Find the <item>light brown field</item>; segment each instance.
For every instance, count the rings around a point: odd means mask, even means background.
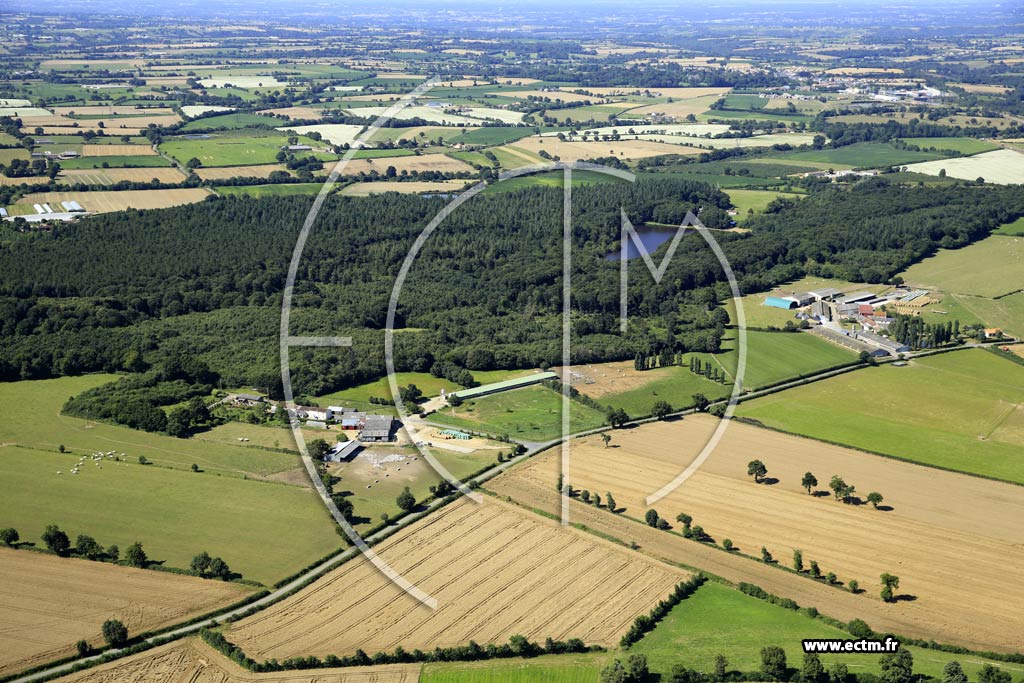
[[[641,371],[636,370],[633,361],[598,363],[572,366],[572,384],[581,393],[596,399],[609,394],[617,394],[644,386],[654,381],[670,375],[674,372],[670,367]],[[564,378],[564,367],[551,368]]]
[[[150,145],[130,144],[82,144],[82,155],[86,157],[105,156],[142,156],[157,155],[157,153]]]
[[[62,683],[320,683],[414,683],[419,679],[420,664],[405,664],[264,673],[251,673],[232,662],[197,638],[191,638],[162,646],[130,657],[57,679]]]
[[[894,68],[854,67],[842,67],[838,68],[834,68],[824,71],[828,74],[839,75],[855,75],[878,74],[901,74],[905,72],[902,69]]]
[[[82,106],[51,107],[54,114],[61,116],[78,115],[102,115],[109,116],[124,115],[132,117],[137,116],[175,116],[173,109],[166,107],[138,108],[131,106],[80,105]]]
[[[709,111],[710,107],[719,97],[718,95],[709,95],[707,96],[645,105],[629,110],[630,113],[644,116],[655,114],[674,117],[678,119],[683,118],[690,114],[698,115]]]
[[[458,192],[465,186],[467,181],[461,180],[447,180],[445,181],[417,181],[395,182],[380,181],[358,182],[344,187],[339,193],[345,196],[367,196],[386,192],[415,193],[437,192],[441,193]]]
[[[506,97],[513,97],[525,99],[531,96],[542,98],[549,98],[553,101],[560,100],[564,102],[578,102],[589,101],[593,103],[604,102],[609,96],[596,94],[594,95],[584,95],[568,91],[567,89],[557,91],[543,91],[539,90],[507,92],[500,94]]]
[[[0,604],[0,676],[72,654],[74,644],[82,638],[98,646],[102,644],[101,625],[109,618],[119,619],[127,626],[130,635],[168,625],[240,600],[249,591],[241,585],[75,559],[64,558],[23,550],[0,549]]]
[[[149,182],[156,179],[164,183],[171,184],[183,182],[186,177],[181,171],[172,167],[146,167],[142,168],[77,169],[62,170],[57,179],[58,184],[75,185],[73,184],[110,185],[123,181],[136,182]]]
[[[266,164],[262,165],[231,167],[201,167],[195,170],[199,177],[204,180],[220,180],[238,177],[265,178],[269,177],[272,172],[279,171],[287,171],[285,164]]]
[[[970,93],[991,94],[1004,94],[1010,90],[1008,87],[999,85],[981,84],[957,83],[950,83],[949,85],[961,88]]]
[[[0,186],[15,186],[24,184],[28,185],[45,184],[49,184],[49,176],[15,177],[8,177],[4,175],[0,175]]]
[[[671,154],[698,154],[705,150],[680,145],[644,140],[621,140],[616,142],[578,141],[571,142],[558,140],[557,138],[533,136],[517,141],[500,149],[519,149],[536,154],[543,150],[563,161],[573,161],[613,156],[623,159],[636,159]]]
[[[449,172],[474,172],[473,167],[463,161],[441,154],[426,154],[419,156],[384,157],[375,159],[351,159],[345,166],[343,174],[347,176],[369,173],[373,171],[383,174],[389,166],[394,166],[399,175],[404,170],[410,172],[434,171]]]
[[[368,651],[456,646],[474,640],[482,644],[503,642],[516,633],[537,641],[578,637],[589,643],[614,644],[637,616],[648,611],[687,575],[682,571],[629,552],[614,545],[489,498],[481,506],[464,498],[406,528],[377,547],[378,553],[398,572],[438,600],[438,610],[430,611],[394,586],[361,556],[336,569],[304,591],[232,626],[226,636],[256,659],[302,655],[346,654],[361,648]]]
[[[43,127],[45,132],[69,131],[80,133],[87,131],[97,132],[102,130],[111,135],[116,134],[135,133],[146,128],[151,124],[159,126],[174,125],[182,119],[176,114],[168,115],[149,115],[102,119],[76,119],[63,116],[23,117],[23,130],[30,133],[34,131],[35,127]]]
[[[1024,561],[1024,488],[914,465],[734,423],[702,470],[653,507],[670,520],[685,511],[718,542],[729,537],[742,552],[758,557],[762,545],[788,567],[794,547],[803,550],[805,561],[818,560],[823,572],[834,571],[843,582],[856,577],[866,592],[858,596],[663,532],[651,537],[642,523],[580,505],[574,520],[626,540],[637,539],[648,553],[710,571],[734,581],[748,581],[844,621],[861,617],[877,629],[980,649],[1018,651],[1024,646],[1024,618],[1017,607],[1024,601],[1024,587],[1006,573]],[[700,416],[612,433],[612,448],[605,448],[596,436],[573,443],[568,481],[576,488],[600,492],[611,491],[624,514],[641,520],[647,509],[643,499],[673,479],[701,448],[717,423],[712,417]],[[553,507],[558,452],[551,452],[488,483],[489,489],[529,506]],[[814,471],[823,490],[834,473],[856,486],[860,496],[877,489],[894,509],[883,511],[810,496],[799,486],[803,472]],[[901,576],[900,593],[917,597],[889,605],[878,599],[878,576],[885,571]],[[759,457],[779,483],[755,485],[746,475],[747,461]]]
[[[79,202],[86,211],[97,213],[113,212],[130,209],[152,209],[165,208],[202,201],[213,193],[203,188],[186,188],[180,189],[105,191],[73,192],[46,192],[29,194],[18,200],[18,204],[52,203],[73,200]]]

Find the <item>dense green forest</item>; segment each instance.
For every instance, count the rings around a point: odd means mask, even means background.
[[[221,386],[253,385],[279,393],[277,342],[281,297],[290,256],[310,199],[303,197],[270,197],[262,199],[221,198],[172,209],[93,216],[43,234],[2,233],[0,248],[0,378],[10,380],[105,370],[149,371],[171,354],[200,357]],[[447,373],[560,363],[562,191],[537,187],[473,198],[447,219],[429,240],[409,274],[398,305],[395,341],[397,369]],[[906,188],[877,177],[851,186],[827,186],[796,202],[778,201],[747,224],[752,233],[717,233],[744,293],[760,291],[805,273],[859,281],[882,282],[939,247],[961,247],[987,235],[995,226],[1024,214],[1024,189],[972,185]],[[588,362],[692,350],[716,352],[728,318],[719,305],[729,292],[719,262],[697,234],[685,237],[659,286],[641,264],[630,269],[630,328],[625,336],[618,333],[619,266],[604,257],[618,245],[620,205],[637,225],[653,218],[681,220],[688,209],[716,215],[730,204],[726,195],[709,185],[684,179],[652,178],[630,184],[582,186],[573,190],[573,362]],[[332,197],[323,209],[304,252],[294,298],[292,334],[348,334],[355,339],[351,349],[294,349],[291,366],[297,392],[316,394],[378,377],[384,372],[383,331],[391,286],[414,240],[446,200],[387,193],[367,198]]]

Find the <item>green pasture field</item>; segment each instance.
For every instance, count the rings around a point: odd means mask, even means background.
[[[534,385],[468,400],[456,409],[447,408],[429,416],[432,421],[466,429],[499,435],[507,435],[515,439],[540,442],[558,438],[561,434],[562,398],[560,394],[544,386]],[[604,414],[575,402],[571,406],[570,431],[575,432],[598,427],[605,423]]]
[[[638,105],[631,103],[625,104],[613,104],[593,105],[564,109],[552,109],[547,111],[547,115],[553,117],[561,123],[582,122],[593,120],[598,121],[606,121]]]
[[[998,149],[998,146],[989,142],[973,138],[951,137],[934,137],[932,138],[903,138],[903,142],[917,146],[924,150],[931,148],[938,150],[950,150],[963,154],[970,155]]]
[[[737,222],[741,223],[746,220],[751,210],[755,213],[761,213],[773,201],[779,197],[800,198],[804,195],[792,193],[759,190],[729,189],[727,193],[738,212],[736,218]]]
[[[268,196],[316,195],[322,187],[324,183],[307,183],[275,184],[240,186],[219,186],[216,191],[220,194],[228,196],[247,196],[257,198]]]
[[[1024,291],[996,299],[956,294],[951,296],[956,303],[987,326],[1001,328],[1007,333],[1019,337],[1024,337]]]
[[[15,159],[29,160],[31,157],[30,151],[26,149],[18,147],[19,148],[6,148],[0,149],[0,164],[9,165]]]
[[[229,113],[220,115],[192,120],[182,126],[179,130],[183,131],[198,130],[212,128],[242,129],[252,127],[267,126],[272,128],[285,124],[282,120],[274,117],[248,113]]]
[[[492,127],[483,127],[463,133],[448,140],[449,144],[498,145],[509,143],[534,134],[534,129],[530,127]]]
[[[769,427],[884,454],[920,463],[1024,484],[1024,459],[1020,458],[1024,441],[1024,416],[1018,406],[1024,401],[1024,367],[977,348],[913,360],[907,367],[884,366],[868,368],[757,399],[740,405],[737,414],[760,422]]]
[[[161,150],[183,163],[192,158],[197,158],[206,166],[235,166],[254,165],[275,163],[277,154],[284,145],[288,144],[288,136],[280,132],[249,129],[229,132],[215,133],[209,139],[186,139],[182,137],[166,138],[161,145]],[[312,154],[323,160],[336,159],[336,155],[316,152],[300,152],[295,156],[302,157]],[[298,135],[299,144],[306,144],[316,148],[324,144]]]
[[[360,149],[355,152],[352,158],[356,159],[381,158],[411,156],[415,154],[414,150],[405,148],[385,149],[374,149]]]
[[[38,543],[46,524],[58,524],[73,540],[79,533],[94,536],[102,545],[117,544],[122,549],[140,540],[151,560],[166,562],[166,566],[187,568],[192,557],[202,550],[224,558],[231,568],[247,578],[269,584],[295,572],[342,545],[328,514],[309,488],[221,476],[207,471],[196,473],[128,462],[103,461],[99,467],[90,460],[80,466],[80,474],[69,472],[89,450],[74,449],[68,454],[10,446],[0,447],[0,519],[3,525],[17,528],[23,540]]]
[[[10,443],[45,451],[56,451],[61,444],[79,454],[96,451],[123,451],[130,462],[136,462],[140,454],[159,467],[187,471],[194,462],[210,474],[241,478],[266,475],[294,468],[298,462],[292,455],[241,445],[212,445],[197,439],[180,439],[109,424],[60,415],[62,404],[70,397],[88,389],[117,379],[115,375],[99,374],[55,379],[0,383],[0,410],[8,417],[0,426],[0,443]]]
[[[528,151],[523,150],[518,154],[505,148],[499,147],[494,147],[489,150],[498,160],[503,170],[513,169],[532,165],[545,163],[545,159]]]
[[[419,678],[420,683],[593,683],[599,681],[601,668],[614,657],[609,653],[589,653],[568,655],[548,655],[527,659],[491,660],[486,662],[430,663],[424,665]]]
[[[60,166],[65,169],[82,169],[103,168],[104,163],[110,168],[162,167],[167,167],[173,164],[165,158],[158,155],[139,155],[137,156],[110,156],[82,157],[60,161]]]
[[[810,121],[811,117],[806,114],[798,113],[782,113],[777,110],[752,110],[722,109],[720,110],[710,110],[697,115],[698,119],[702,121],[727,120],[747,120],[783,122]]]
[[[899,149],[892,144],[879,142],[862,142],[834,149],[810,150],[788,153],[784,158],[800,161],[812,161],[833,164],[837,169],[843,167],[853,167],[858,168],[888,166],[940,159],[946,156],[936,152],[917,152]]]
[[[775,332],[747,331],[747,357],[743,383],[744,388],[754,389],[775,384],[782,381],[812,374],[838,365],[851,364],[858,360],[857,356],[851,351],[804,332]],[[731,375],[735,376],[738,360],[738,352],[729,352],[716,356]],[[729,330],[722,346],[731,350],[739,347],[737,330]]]
[[[797,611],[786,609],[713,582],[707,582],[687,599],[678,604],[656,628],[627,651],[646,654],[651,671],[667,675],[674,664],[681,663],[688,667],[707,672],[714,671],[714,658],[721,653],[728,659],[728,669],[755,673],[761,667],[761,647],[776,645],[786,650],[788,667],[798,669],[803,661],[802,640],[811,638],[832,639],[849,639],[850,634]],[[1003,666],[1015,675],[1024,670],[1024,666],[987,661],[973,655],[959,655],[935,650],[906,646],[913,656],[915,673],[941,678],[943,666],[950,661],[959,661],[972,680],[986,663]],[[819,655],[826,668],[837,661],[846,664],[852,673],[880,673],[879,654],[836,655]]]
[[[677,178],[681,175],[685,175],[687,179],[704,182],[723,189],[740,188],[753,188],[776,187],[785,185],[786,181],[770,178],[751,176],[716,174],[707,174],[696,172],[692,172],[684,166],[675,167],[675,169],[687,169],[680,170],[649,172],[645,171],[637,174],[644,177],[672,177]]]
[[[680,410],[692,406],[694,394],[701,393],[712,400],[725,397],[731,390],[731,385],[718,383],[691,372],[688,365],[691,354],[685,354],[682,366],[672,366],[648,370],[643,373],[649,380],[639,387],[618,393],[606,394],[596,399],[603,405],[613,408],[622,408],[630,417],[640,417],[650,415],[654,403],[660,400],[668,402],[674,410]],[[718,357],[708,354],[695,354],[704,361],[709,360],[716,363]]]
[[[20,144],[19,140],[13,136],[6,133],[0,133],[0,145],[16,146]]]
[[[1021,276],[1024,272],[1024,239],[1003,235],[995,235],[961,249],[941,250],[935,255],[913,265],[901,274],[906,282],[943,291],[992,298],[999,297],[1024,288]]]
[[[564,175],[561,171],[543,172],[509,179],[489,186],[484,192],[492,193],[497,192],[507,192],[537,186],[563,188]],[[584,171],[572,172],[572,183],[574,187],[592,183],[627,182],[616,177],[595,171]]]
[[[389,407],[370,403],[370,397],[391,400],[391,392],[388,377],[383,377],[378,380],[316,397],[317,403],[323,407],[330,405],[340,405],[357,409],[385,413]],[[438,396],[442,389],[448,392],[463,388],[443,378],[437,378],[429,373],[405,372],[396,372],[395,377],[399,387],[415,384],[423,393],[425,397]]]
[[[1024,216],[1011,223],[1005,224],[1001,226],[992,233],[994,234],[1016,236],[1024,236]]]
[[[790,162],[778,161],[772,157],[738,160],[725,160],[686,164],[666,168],[665,170],[681,173],[693,173],[725,175],[727,170],[731,170],[735,174],[743,169],[751,175],[760,178],[777,178],[794,174],[820,170],[816,164],[801,165],[797,162]]]

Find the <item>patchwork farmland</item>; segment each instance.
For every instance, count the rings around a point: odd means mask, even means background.
[[[241,600],[252,590],[241,585],[75,559],[62,558],[26,550],[0,549],[0,573],[4,578],[1,594],[4,607],[0,612],[0,676],[71,654],[76,641],[86,639],[98,646],[102,643],[101,626],[106,619],[118,618],[135,634],[179,622]]]
[[[462,498],[378,545],[377,553],[407,579],[438,600],[439,608],[431,612],[406,596],[363,558],[353,559],[304,592],[233,625],[226,636],[253,657],[280,659],[301,654],[351,654],[360,648],[368,652],[390,651],[397,647],[428,649],[466,644],[471,640],[482,643],[506,642],[514,633],[542,643],[547,636],[557,639],[580,638],[588,643],[615,644],[634,619],[667,595],[687,575],[679,570],[629,553],[612,545],[490,499],[480,505]]]

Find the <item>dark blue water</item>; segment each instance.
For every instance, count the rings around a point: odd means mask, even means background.
[[[671,240],[679,228],[655,227],[640,226],[636,228],[640,241],[648,253],[652,253],[660,246],[666,242]],[[624,258],[631,259],[639,257],[640,253],[633,242],[632,238],[627,238],[624,257],[622,248],[606,255],[606,260],[619,261]]]

